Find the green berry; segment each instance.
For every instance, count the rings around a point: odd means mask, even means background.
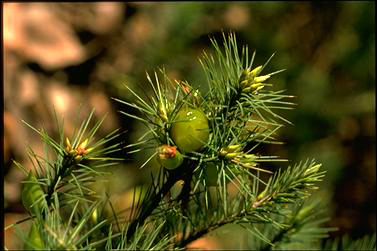
[[[41,187],[37,182],[37,178],[30,172],[27,178],[28,183],[23,183],[21,198],[22,196],[22,202],[25,208],[30,214],[34,215],[41,211],[43,205],[44,199],[41,199],[41,197],[44,197],[44,193]],[[35,202],[39,200],[39,201],[40,202],[36,203]]]
[[[191,152],[200,150],[205,144],[208,140],[209,136],[209,129],[208,120],[206,116],[203,111],[197,108],[183,107],[177,114],[172,125],[171,132],[171,136],[178,148],[184,152]]]
[[[183,158],[182,154],[178,151],[176,146],[172,146],[165,145],[161,146],[157,149],[158,154],[157,155],[157,159],[160,164],[167,169],[171,170],[175,169],[180,166],[183,162]]]

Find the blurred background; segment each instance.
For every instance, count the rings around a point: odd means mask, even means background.
[[[292,163],[315,158],[328,172],[317,194],[327,205],[331,219],[327,225],[339,227],[338,231],[331,234],[331,239],[348,233],[353,239],[376,231],[375,76],[375,3],[371,1],[345,2],[249,2],[120,3],[3,3],[4,80],[4,198],[5,226],[27,217],[20,200],[20,182],[26,177],[12,163],[13,158],[27,167],[33,168],[26,151],[29,145],[38,154],[43,155],[43,146],[36,134],[21,123],[21,119],[57,137],[57,126],[53,121],[54,108],[64,121],[65,132],[69,137],[73,133],[79,109],[79,121],[88,116],[93,107],[97,118],[108,115],[98,135],[104,135],[117,128],[129,131],[124,139],[128,143],[134,142],[142,132],[141,127],[116,111],[128,109],[109,98],[111,97],[132,101],[133,97],[122,84],[140,91],[147,83],[145,71],[151,72],[159,67],[164,67],[171,79],[186,80],[194,85],[205,85],[205,78],[198,60],[204,50],[211,53],[210,36],[222,40],[222,32],[235,31],[239,45],[247,44],[252,52],[256,50],[256,65],[263,64],[272,53],[276,53],[265,72],[287,69],[271,79],[275,90],[286,89],[288,94],[296,95],[297,109],[280,113],[295,125],[281,128],[280,138],[286,145],[262,148],[264,155],[272,154],[290,159]],[[115,170],[118,182],[114,182],[116,200],[120,207],[130,205],[128,189],[143,182],[142,173],[138,168],[147,155],[128,156],[125,152],[126,164]],[[198,243],[204,248],[230,248],[217,239],[207,238],[205,242]],[[5,242],[8,248],[20,248],[14,238],[14,230],[6,231]]]

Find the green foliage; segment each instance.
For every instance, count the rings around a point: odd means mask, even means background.
[[[352,240],[348,235],[344,236],[344,237],[333,240],[327,241],[324,246],[322,250],[376,250],[376,235],[374,234],[369,236],[365,236],[361,238],[356,240]]]
[[[170,166],[163,162],[157,173],[153,174],[149,186],[135,189],[130,215],[126,217],[120,212],[116,212],[110,202],[91,188],[96,179],[108,175],[102,169],[116,164],[119,160],[108,155],[123,150],[120,143],[114,142],[123,134],[116,131],[101,139],[96,139],[95,135],[103,120],[99,121],[89,131],[89,125],[93,113],[80,125],[71,142],[65,135],[60,126],[60,141],[56,142],[44,132],[29,126],[39,134],[54,154],[53,159],[43,158],[31,152],[37,175],[32,185],[39,184],[43,192],[37,196],[46,200],[43,210],[34,210],[32,231],[39,233],[38,241],[50,249],[143,249],[182,249],[194,241],[229,224],[238,224],[250,235],[251,248],[260,250],[293,249],[309,249],[318,247],[319,239],[327,237],[328,232],[335,230],[321,226],[328,219],[320,213],[318,204],[305,204],[306,200],[317,187],[325,173],[315,161],[308,161],[275,170],[264,165],[274,161],[285,162],[277,156],[263,156],[258,147],[264,144],[282,144],[276,138],[276,133],[288,120],[277,114],[276,110],[291,109],[294,104],[288,100],[293,97],[281,91],[270,90],[272,76],[283,70],[264,74],[272,56],[262,65],[254,67],[255,51],[250,60],[247,46],[239,49],[235,34],[223,35],[223,46],[213,39],[214,55],[204,54],[200,61],[206,76],[208,93],[203,94],[187,82],[171,81],[164,70],[154,73],[154,81],[147,73],[147,78],[154,95],[143,98],[129,87],[125,86],[136,98],[135,103],[113,98],[128,108],[136,109],[136,113],[120,111],[124,115],[142,122],[147,128],[146,133],[135,143],[128,146],[129,152],[144,151],[151,148],[157,149],[140,168],[144,167],[156,156],[178,160]],[[175,197],[170,192],[177,183],[182,183],[182,187]],[[30,238],[19,232],[20,238],[35,247]],[[372,240],[351,247],[371,247]],[[184,121],[187,112],[192,112],[191,121]],[[196,141],[186,140],[186,136],[193,136]],[[177,155],[176,148],[183,151]],[[27,173],[23,166],[16,164]],[[161,151],[161,146],[169,151]],[[26,186],[25,195],[29,192]]]

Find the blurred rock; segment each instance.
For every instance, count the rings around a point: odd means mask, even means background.
[[[25,71],[22,75],[20,79],[20,86],[19,101],[24,105],[31,105],[35,103],[40,98],[40,94],[38,88],[39,88],[38,84],[38,80],[34,73],[30,71]]]
[[[225,13],[224,16],[224,20],[226,25],[233,29],[239,29],[247,25],[247,24],[249,20],[249,13],[248,9],[243,6],[237,5],[231,5]]]
[[[93,91],[89,94],[89,98],[90,106],[94,108],[96,117],[99,119],[106,115],[106,119],[102,122],[101,129],[106,132],[109,132],[113,130],[117,127],[117,119],[115,114],[114,113],[113,108],[110,103],[109,97],[104,94],[103,92],[99,91]]]
[[[49,10],[49,5],[38,3],[19,4],[13,3],[7,3],[4,9],[6,19],[4,21],[4,33],[6,34],[5,43],[5,48],[15,50],[28,60],[36,62],[46,69],[50,70],[80,63],[85,59],[85,51],[75,35],[70,25],[61,20]]]
[[[92,31],[101,34],[105,34],[113,32],[117,28],[121,22],[124,14],[124,8],[125,8],[124,4],[117,2],[100,2],[94,3],[95,15],[94,22],[91,23],[91,27]]]
[[[20,14],[22,10],[21,4],[17,3],[5,3],[3,6],[3,15],[4,13],[3,22],[3,35],[4,49],[7,50],[12,49],[16,49],[21,47],[20,35],[22,32],[23,19],[21,18],[19,14]]]
[[[150,18],[145,14],[141,13],[134,17],[130,20],[128,25],[127,34],[129,40],[132,46],[137,48],[143,46],[151,36],[153,28],[153,24],[151,22]]]
[[[5,110],[3,115],[4,117],[4,132],[7,134],[9,142],[8,140],[9,145],[15,153],[15,155],[20,157],[22,156],[26,156],[25,149],[26,145],[26,141],[25,140],[27,137],[25,133],[25,131],[20,121],[16,119],[15,115],[6,110]]]
[[[52,82],[45,88],[46,97],[50,98],[49,102],[54,109],[56,109],[57,113],[61,115],[61,116],[65,116],[66,114],[72,112],[70,111],[74,110],[76,111],[76,107],[78,107],[78,103],[74,101],[74,97],[71,92],[70,89],[61,83],[57,82]]]
[[[51,10],[58,15],[61,19],[75,27],[79,30],[83,30],[92,32],[99,35],[103,35],[112,33],[115,29],[119,27],[121,23],[124,16],[125,3],[109,2],[99,2],[97,3],[77,3],[73,4],[69,3],[57,3],[51,4]]]
[[[6,200],[11,203],[15,203],[19,201],[20,197],[21,187],[17,182],[10,182],[4,181],[4,197],[8,199]]]

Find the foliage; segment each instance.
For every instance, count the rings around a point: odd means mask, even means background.
[[[25,173],[34,177],[27,182],[39,187],[44,191],[36,200],[46,203],[32,203],[31,207],[39,205],[32,216],[33,232],[39,232],[39,236],[18,233],[28,246],[36,248],[40,243],[49,249],[182,249],[194,241],[229,224],[236,224],[244,228],[250,235],[251,248],[260,250],[281,249],[319,249],[319,240],[335,229],[322,226],[327,219],[320,211],[316,203],[305,203],[326,173],[316,161],[306,161],[273,171],[267,164],[271,162],[287,162],[277,156],[265,156],[259,152],[259,146],[266,144],[281,144],[276,137],[277,132],[288,120],[277,114],[277,110],[292,109],[293,103],[289,101],[292,97],[281,91],[270,90],[272,76],[283,71],[264,73],[273,55],[262,65],[254,67],[255,51],[250,58],[247,46],[240,48],[234,34],[223,35],[223,47],[213,38],[214,55],[205,52],[200,60],[206,77],[208,92],[204,94],[186,81],[170,80],[163,68],[152,77],[146,74],[154,95],[143,97],[126,85],[125,86],[136,98],[136,103],[114,98],[118,102],[136,110],[134,114],[127,110],[119,112],[143,123],[148,130],[137,142],[126,147],[131,152],[140,152],[152,148],[156,150],[140,168],[147,167],[149,162],[157,156],[161,159],[176,161],[171,165],[164,163],[156,174],[152,175],[149,186],[141,189],[139,196],[135,196],[129,217],[115,211],[107,196],[103,197],[91,188],[97,177],[106,177],[106,168],[123,159],[108,157],[111,153],[124,150],[123,144],[111,142],[123,135],[116,130],[102,139],[96,139],[95,135],[103,120],[97,122],[89,131],[89,126],[93,111],[81,125],[71,142],[64,134],[63,126],[58,122],[60,134],[58,143],[44,132],[28,125],[39,134],[46,144],[46,151],[50,149],[45,158],[30,152],[37,173],[31,174],[21,165],[15,162]],[[351,244],[352,248],[375,246],[375,240]],[[174,199],[170,192],[177,182],[183,184],[179,193]],[[182,116],[182,111],[191,116]],[[186,126],[177,129],[183,122]]]

